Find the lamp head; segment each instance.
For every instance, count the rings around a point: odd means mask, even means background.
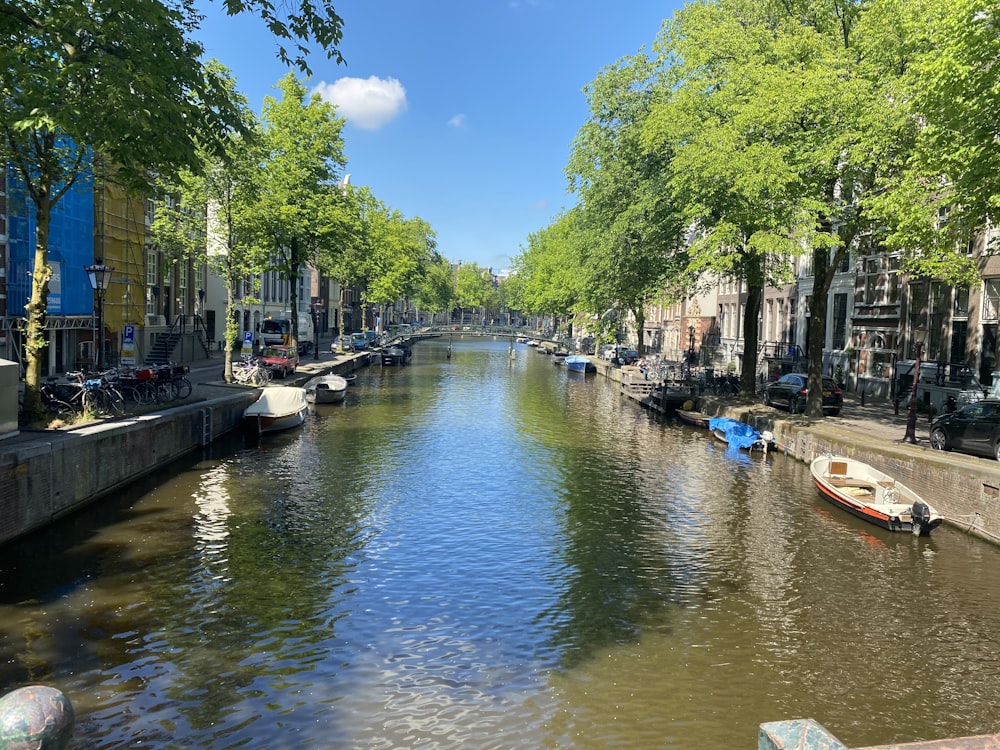
[[[103,264],[103,258],[97,257],[94,265],[86,267],[86,271],[93,290],[103,293],[107,288],[111,280],[111,276],[114,269]]]

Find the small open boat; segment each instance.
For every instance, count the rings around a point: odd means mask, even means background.
[[[734,447],[752,452],[756,451],[767,452],[774,443],[774,436],[768,431],[759,431],[753,426],[740,421],[724,417],[711,417],[708,426],[716,438]]]
[[[243,415],[243,424],[246,429],[258,434],[289,429],[303,424],[308,406],[305,389],[300,387],[286,386],[270,386],[262,389],[261,395],[255,402],[246,408]]]
[[[345,399],[348,382],[344,377],[334,374],[328,374],[315,377],[306,382],[304,386],[307,401],[318,404],[340,403]]]
[[[942,523],[943,517],[915,492],[888,475],[860,461],[844,457],[826,454],[815,458],[810,465],[811,473],[820,495],[835,505],[866,521],[891,531],[906,531],[925,536]]]
[[[702,413],[681,409],[676,409],[675,412],[680,420],[690,425],[708,429],[710,417]]]

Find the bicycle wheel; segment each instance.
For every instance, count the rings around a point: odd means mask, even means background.
[[[48,390],[43,388],[40,393],[41,401],[50,412],[63,416],[67,416],[75,411],[70,404],[60,399]]]
[[[258,367],[253,373],[251,381],[255,386],[266,386],[271,380],[271,373],[269,369],[261,367]]]
[[[104,414],[106,410],[105,406],[106,396],[103,391],[87,389],[83,391],[81,399],[83,413],[98,416]]]
[[[109,385],[104,388],[105,400],[105,407],[108,412],[114,414],[121,414],[125,412],[126,408],[126,404],[124,396],[116,386]]]
[[[157,397],[157,401],[163,403],[169,402],[177,399],[178,395],[176,384],[171,380],[158,380],[156,389]]]
[[[173,382],[176,387],[179,399],[184,399],[190,396],[193,387],[191,382],[187,378],[182,376],[174,379]]]

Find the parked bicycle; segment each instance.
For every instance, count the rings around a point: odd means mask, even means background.
[[[51,377],[41,384],[39,391],[41,404],[50,412],[66,417],[82,411],[82,405],[81,401],[83,391],[78,384],[59,379],[55,377]]]
[[[244,357],[240,362],[233,363],[233,376],[235,381],[240,384],[258,387],[266,385],[271,381],[271,370],[255,360]]]
[[[71,410],[77,413],[88,413],[100,415],[124,413],[125,407],[125,399],[114,383],[102,377],[91,377],[80,371],[67,372],[63,381],[51,379],[46,383],[46,395],[47,403],[58,411],[66,412],[63,405],[69,406]]]

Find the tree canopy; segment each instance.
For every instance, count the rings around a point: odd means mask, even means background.
[[[183,169],[199,169],[199,147],[221,152],[225,134],[244,126],[238,102],[233,100],[227,79],[218,68],[200,63],[201,47],[188,40],[185,13],[151,0],[135,0],[127,12],[111,0],[0,4],[0,26],[5,42],[0,51],[0,158],[10,163],[25,185],[36,212],[36,246],[32,266],[32,292],[26,308],[26,410],[37,404],[51,268],[48,259],[48,234],[52,209],[81,176],[92,174],[95,157],[100,157],[123,183],[149,189],[154,174],[173,176]]]
[[[301,81],[289,72],[277,85],[281,98],[266,97],[263,107],[260,136],[263,157],[256,204],[256,227],[259,240],[268,250],[271,266],[290,286],[291,317],[298,318],[297,281],[304,265],[322,265],[321,256],[341,246],[352,225],[349,207],[343,193],[338,187],[346,163],[342,135],[344,120],[337,116],[335,108],[321,99],[318,94],[309,95]]]

